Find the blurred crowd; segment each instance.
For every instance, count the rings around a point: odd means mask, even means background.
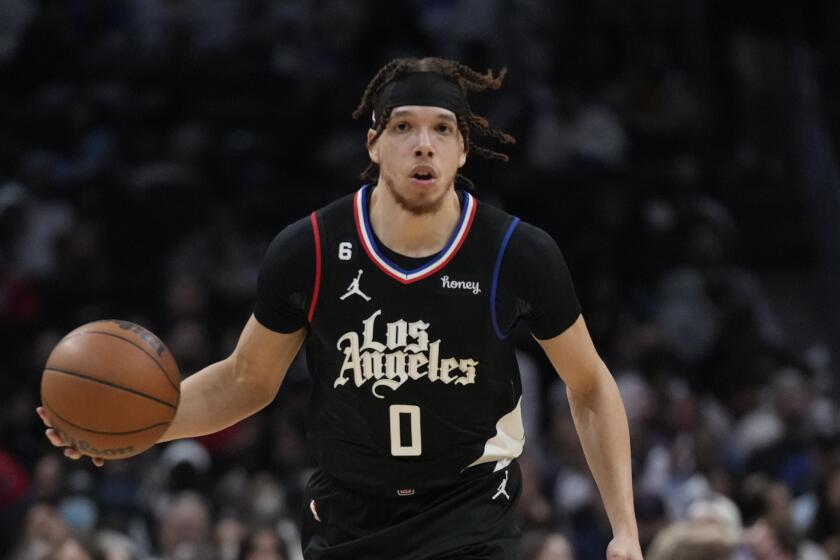
[[[275,403],[257,415],[215,435],[161,445],[133,459],[95,468],[86,461],[70,462],[48,444],[36,414],[41,367],[60,336],[86,321],[115,316],[142,324],[166,341],[186,376],[229,354],[251,309],[262,254],[276,231],[337,196],[356,189],[366,162],[365,123],[350,119],[368,79],[391,57],[433,55],[459,59],[481,71],[506,66],[510,72],[501,90],[471,99],[473,109],[518,138],[509,163],[470,161],[464,171],[477,185],[477,196],[551,232],[565,252],[594,342],[617,380],[630,418],[638,522],[646,557],[653,560],[840,560],[840,419],[836,348],[824,340],[793,337],[780,304],[763,289],[762,272],[782,269],[807,277],[820,266],[793,148],[796,95],[781,61],[794,46],[830,54],[840,12],[829,0],[806,3],[698,0],[422,0],[382,1],[316,0],[0,0],[0,414],[0,556],[16,560],[298,560],[301,487],[313,467],[304,436],[309,374],[301,359],[292,366]],[[520,514],[523,560],[602,559],[610,529],[574,430],[563,386],[522,325],[519,334],[527,440],[522,463],[525,485]],[[815,87],[825,84],[818,64]]]

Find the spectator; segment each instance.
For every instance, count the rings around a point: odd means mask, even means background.
[[[676,523],[665,529],[654,540],[645,556],[650,560],[730,560],[737,544],[722,526],[715,523],[699,521]]]
[[[160,521],[159,537],[162,560],[201,560],[213,557],[213,549],[211,537],[210,512],[204,500],[197,494],[190,492],[184,492],[175,496]]]
[[[840,560],[840,466],[835,466],[826,476],[818,493],[818,506],[810,534],[811,538],[823,547],[831,560]]]
[[[554,532],[533,532],[524,534],[521,546],[519,558],[523,560],[574,560],[575,558],[570,544],[568,540],[564,535]]]
[[[263,526],[252,531],[243,540],[238,560],[287,560],[289,559],[286,549],[286,545],[276,531],[270,527]]]

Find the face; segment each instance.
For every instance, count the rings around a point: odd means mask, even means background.
[[[537,557],[537,560],[573,560],[572,551],[567,539],[561,535],[557,534],[553,534],[547,538]]]
[[[285,560],[285,556],[280,550],[281,546],[278,537],[268,530],[258,532],[253,536],[250,543],[251,549],[247,555],[245,560]]]
[[[439,107],[415,106],[401,106],[393,109],[388,124],[380,137],[376,139],[374,130],[368,131],[368,149],[371,160],[379,166],[380,174],[379,180],[388,190],[401,207],[416,215],[436,212],[441,206],[446,196],[454,186],[454,180],[458,170],[466,161],[464,139],[458,128],[455,113]]]

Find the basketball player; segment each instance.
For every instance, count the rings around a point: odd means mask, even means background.
[[[517,461],[524,443],[520,381],[509,331],[523,319],[566,384],[575,424],[615,535],[605,554],[609,560],[641,560],[632,496],[628,427],[625,412],[613,378],[593,347],[561,251],[545,232],[478,200],[470,191],[455,189],[456,176],[470,154],[506,160],[505,155],[477,145],[476,135],[511,143],[514,139],[471,112],[466,94],[500,87],[504,74],[480,74],[459,63],[440,59],[399,59],[384,66],[369,84],[353,117],[373,115],[366,142],[371,162],[366,174],[372,182],[287,227],[272,241],[261,269],[256,306],[232,355],[184,380],[177,417],[161,441],[204,435],[223,429],[262,409],[273,400],[293,358],[304,343],[313,382],[308,430],[320,466],[308,483],[303,521],[304,557],[314,560],[430,559],[515,559],[518,535],[514,514],[522,483]],[[63,445],[51,430],[51,442]]]

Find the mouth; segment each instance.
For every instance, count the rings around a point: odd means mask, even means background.
[[[437,177],[434,169],[429,166],[417,166],[412,171],[410,177],[411,182],[420,185],[429,185],[434,183]]]

